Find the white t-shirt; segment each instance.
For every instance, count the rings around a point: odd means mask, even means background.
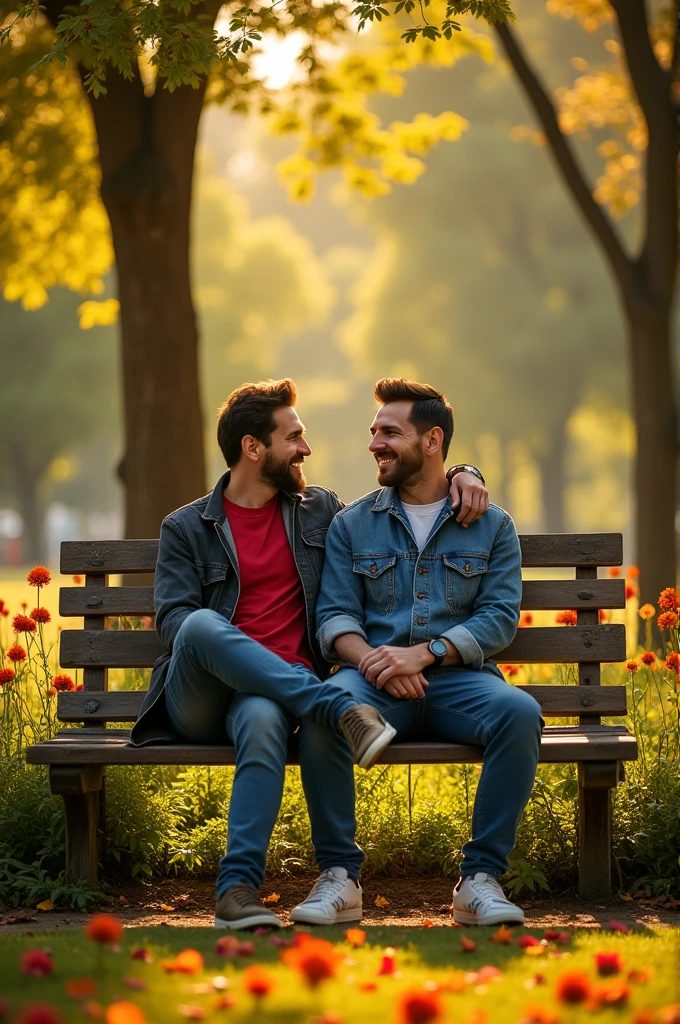
[[[424,548],[433,526],[447,500],[446,498],[433,503],[418,505],[402,503],[410,524],[419,550]]]

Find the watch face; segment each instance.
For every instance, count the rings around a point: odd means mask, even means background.
[[[441,640],[437,640],[430,641],[429,647],[432,653],[437,657],[444,657],[447,655],[448,651],[446,644]]]

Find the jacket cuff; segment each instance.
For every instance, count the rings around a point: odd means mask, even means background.
[[[317,636],[324,658],[329,661],[337,660],[338,656],[334,649],[334,643],[338,636],[350,633],[358,634],[367,642],[367,636],[363,628],[356,619],[346,614],[342,614],[334,616],[326,621],[317,632]]]
[[[473,669],[482,669],[484,662],[484,654],[482,649],[472,633],[462,625],[456,625],[449,630],[441,634],[443,638],[449,640],[457,649],[462,659],[463,663]]]

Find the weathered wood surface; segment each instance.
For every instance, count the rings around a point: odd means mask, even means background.
[[[28,748],[27,755],[28,763],[57,764],[88,764],[117,765],[121,764],[234,765],[234,751],[232,746],[184,745],[161,745],[136,748],[129,745],[125,736],[118,734],[110,736],[104,731],[101,739],[93,739],[91,734],[79,739],[76,730],[71,730],[75,735],[71,739],[62,734],[59,738]],[[632,760],[637,757],[637,742],[626,729],[618,727],[597,727],[592,729],[560,727],[544,729],[541,749],[541,762],[568,763],[585,761]],[[392,744],[379,761],[383,764],[433,764],[478,763],[482,760],[481,747],[433,742]],[[289,763],[298,763],[292,750]]]
[[[523,565],[527,567],[563,567],[587,565],[604,566],[621,565],[623,560],[622,534],[610,533],[594,534],[540,534],[520,535]],[[138,540],[88,541],[66,541],[61,544],[61,573],[68,574],[101,573],[105,574],[148,573],[155,570],[158,547],[158,539]]]
[[[588,687],[566,686],[545,684],[518,686],[539,702],[544,716],[565,717],[584,715],[623,716],[627,714],[625,686]],[[61,692],[58,697],[58,718],[64,722],[96,721],[122,722],[135,721],[138,716],[146,691],[109,691],[105,693],[82,692]]]
[[[580,896],[595,898],[611,898],[611,788],[596,784],[602,781],[603,769],[606,782],[606,766],[595,763],[591,767],[579,762],[579,813],[578,830],[579,848],[578,887]]]
[[[625,608],[625,581],[620,579],[601,579],[585,585],[577,580],[537,581],[523,581],[522,610],[602,609]],[[155,615],[153,587],[103,587],[99,588],[61,587],[59,599],[59,612],[62,617],[75,616],[138,616]]]
[[[519,630],[513,642],[494,659],[499,662],[531,663],[617,662],[625,659],[625,627],[616,623],[590,627],[566,626],[527,628]],[[65,630],[61,632],[60,663],[63,668],[92,667],[150,667],[166,650],[153,630],[107,630],[98,632],[82,630]]]

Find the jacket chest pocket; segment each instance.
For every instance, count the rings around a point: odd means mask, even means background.
[[[202,607],[218,610],[226,580],[231,571],[231,567],[210,563],[199,563],[196,567],[201,583]]]
[[[488,555],[455,555],[444,555],[444,561],[446,581],[446,598],[449,611],[453,614],[470,613],[481,581],[488,568]]]
[[[354,556],[353,561],[353,572],[360,575],[363,579],[367,596],[381,614],[387,614],[392,611],[395,601],[395,577],[396,555],[388,556]]]

